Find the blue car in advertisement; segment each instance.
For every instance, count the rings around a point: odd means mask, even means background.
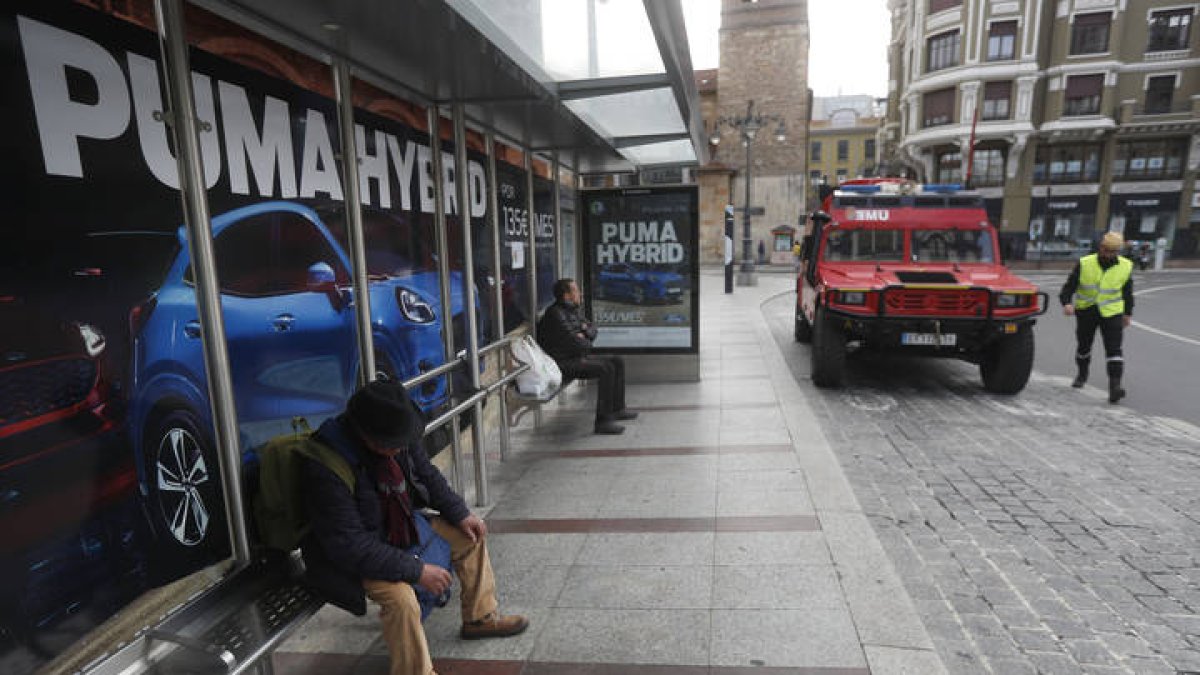
[[[290,432],[293,416],[303,416],[314,427],[324,419],[339,412],[355,386],[359,367],[349,256],[315,210],[297,203],[279,201],[254,204],[212,218],[215,255],[243,457],[249,466],[257,462],[253,450],[274,436]],[[178,556],[199,548],[225,548],[224,521],[194,284],[185,231],[179,228],[175,256],[158,288],[129,312],[132,372],[129,424],[138,465],[140,491],[163,555]],[[377,369],[390,378],[409,379],[444,362],[437,271],[397,264],[388,271],[370,270],[369,289]],[[448,395],[443,377],[412,393],[427,413],[445,405]],[[460,316],[463,308],[462,275],[452,275],[452,316]]]
[[[626,301],[636,305],[659,304],[682,304],[688,285],[685,277],[677,272],[672,266],[659,264],[635,264],[617,263],[601,265],[598,275],[597,297],[609,300]]]

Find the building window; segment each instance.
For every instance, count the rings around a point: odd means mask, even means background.
[[[1188,48],[1193,9],[1180,9],[1166,10],[1152,13],[1149,22],[1149,39],[1146,51],[1151,52],[1161,51],[1184,50]]]
[[[1123,142],[1117,145],[1113,162],[1113,179],[1118,180],[1171,180],[1181,178],[1189,139],[1183,138],[1144,141]]]
[[[941,11],[955,7],[961,6],[963,0],[929,0],[929,13],[934,14]]]
[[[1104,53],[1108,51],[1108,46],[1111,18],[1111,12],[1097,12],[1099,13],[1079,14],[1074,17],[1070,49],[1070,54],[1075,55]]]
[[[992,187],[1004,185],[1004,173],[1005,159],[1003,150],[999,148],[987,148],[983,149],[975,149],[972,167],[972,182],[975,186],[984,187]]]
[[[987,46],[987,61],[1012,60],[1015,55],[1015,43],[1017,28],[1017,21],[1004,21],[991,24],[989,34]]]
[[[837,140],[837,161],[847,161],[849,158],[849,140]]]
[[[1065,94],[1064,116],[1073,116],[1099,114],[1100,106],[1105,76],[1101,74],[1068,76]]]
[[[813,141],[810,146],[810,161],[821,161],[821,143],[817,141]]]
[[[847,169],[843,168],[839,168],[836,172],[837,183],[839,184],[847,179]]]
[[[962,179],[962,172],[961,168],[962,162],[961,153],[958,149],[935,152],[935,177],[937,183],[959,183]]]
[[[954,120],[955,99],[956,91],[953,87],[925,94],[923,100],[924,127],[930,127],[949,124]]]
[[[1147,81],[1144,111],[1148,114],[1158,114],[1170,112],[1175,88],[1176,79],[1174,75],[1149,77]]]
[[[811,170],[809,174],[809,179],[811,184],[817,184],[822,182],[821,179],[822,175],[820,170]]]
[[[864,142],[864,157],[867,162],[874,163],[876,156],[876,139],[866,139]]]
[[[927,56],[928,62],[927,73],[958,65],[958,55],[960,44],[960,35],[958,29],[930,37],[927,43]]]
[[[1001,82],[989,82],[985,84],[984,91],[983,107],[981,116],[983,120],[1003,120],[1010,119],[1011,113],[1011,100],[1012,82],[1005,81]]]
[[[1048,183],[1065,183],[1096,182],[1099,177],[1101,145],[1092,144],[1074,144],[1043,146],[1039,147],[1035,156],[1034,171],[1034,182],[1043,184]]]

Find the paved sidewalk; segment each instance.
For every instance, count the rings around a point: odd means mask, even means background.
[[[625,674],[887,675],[893,673],[937,675],[945,672],[921,621],[854,496],[801,388],[796,384],[759,308],[768,298],[790,291],[790,278],[763,274],[759,285],[723,295],[721,277],[705,273],[701,285],[701,382],[629,385],[627,402],[642,413],[620,437],[591,435],[594,386],[575,386],[545,408],[542,425],[534,429],[530,414],[514,432],[509,460],[489,465],[493,506],[484,509],[503,610],[528,614],[533,623],[528,633],[512,639],[469,642],[457,638],[459,614],[455,606],[436,612],[425,625],[438,673]],[[280,672],[385,673],[387,661],[374,610],[361,619],[327,607],[275,654]]]

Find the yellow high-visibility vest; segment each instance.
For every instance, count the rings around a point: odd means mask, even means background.
[[[1106,318],[1124,313],[1125,306],[1122,290],[1131,275],[1133,265],[1130,260],[1122,256],[1118,256],[1117,263],[1105,269],[1101,267],[1097,254],[1091,254],[1080,259],[1080,268],[1079,283],[1076,291],[1074,304],[1077,310],[1097,306],[1102,317]]]

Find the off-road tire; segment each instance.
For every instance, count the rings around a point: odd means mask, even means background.
[[[811,353],[812,357],[812,378],[815,385],[824,388],[840,387],[844,378],[847,350],[846,339],[837,319],[827,316],[824,308],[818,307],[814,315]]]
[[[794,337],[796,341],[804,344],[811,343],[813,339],[813,331],[811,323],[806,318],[801,310],[797,306],[795,317]]]
[[[1033,367],[1035,350],[1034,336],[1030,326],[1026,325],[1020,327],[1017,333],[1003,337],[991,346],[980,361],[980,370],[984,386],[988,392],[1011,395],[1020,392],[1027,384]]]

